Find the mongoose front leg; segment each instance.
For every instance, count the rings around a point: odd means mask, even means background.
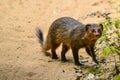
[[[78,49],[79,48],[72,47],[72,51],[75,64],[76,65],[82,66],[84,65],[79,62]]]
[[[98,64],[98,62],[96,58],[95,52],[94,51],[94,47],[92,46],[93,47],[86,48],[86,52],[91,56],[93,61]]]
[[[94,47],[91,47],[92,57],[93,61],[98,64],[98,61],[97,61],[94,49]]]

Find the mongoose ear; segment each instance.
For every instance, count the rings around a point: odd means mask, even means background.
[[[99,24],[99,25],[101,28],[103,32],[103,24]]]
[[[85,26],[85,30],[88,31],[89,27],[90,29],[91,24],[86,24]]]

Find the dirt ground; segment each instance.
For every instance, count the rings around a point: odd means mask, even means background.
[[[45,56],[41,51],[41,48],[37,38],[35,34],[35,28],[38,27],[43,31],[44,35],[45,38],[46,36],[50,25],[56,18],[67,16],[72,17],[80,21],[85,24],[88,23],[97,23],[104,20],[103,18],[91,17],[86,18],[88,19],[83,19],[86,15],[96,11],[105,12],[110,12],[114,13],[114,10],[113,10],[111,5],[108,0],[0,0],[0,80],[75,80],[76,78],[75,69],[73,68],[78,68],[80,67],[74,65],[73,58],[71,51],[71,50],[67,53],[67,57],[69,61],[63,64],[60,60],[60,55],[61,49],[60,47],[57,51],[59,58],[58,60],[53,60],[49,57]],[[83,55],[85,57],[89,57],[84,50],[85,49],[81,49],[79,55]],[[90,57],[89,60],[88,64],[91,63]]]

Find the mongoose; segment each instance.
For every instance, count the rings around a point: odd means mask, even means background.
[[[39,41],[42,46],[44,52],[45,52],[50,49],[51,49],[52,55],[52,59],[58,59],[56,52],[57,47],[62,43],[61,60],[62,61],[67,61],[65,54],[66,54],[66,53],[69,49],[70,48],[72,49],[72,53],[74,58],[75,65],[79,65],[82,66],[83,64],[79,62],[78,50],[81,48],[85,48],[87,53],[91,56],[94,62],[98,64],[94,50],[94,47],[95,43],[97,40],[102,34],[103,28],[102,24],[87,24],[85,25],[78,21],[70,17],[61,17],[63,18],[59,18],[54,21],[51,25],[49,29],[48,34],[46,38],[46,41],[44,42],[43,34],[41,30],[38,28],[36,29],[38,38],[39,38]]]

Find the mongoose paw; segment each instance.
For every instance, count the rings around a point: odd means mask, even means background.
[[[96,63],[98,65],[100,63],[96,60],[93,62]]]
[[[67,62],[68,61],[65,57],[65,59],[60,60],[63,62]]]
[[[52,59],[58,59],[58,57],[56,56],[52,56]]]

